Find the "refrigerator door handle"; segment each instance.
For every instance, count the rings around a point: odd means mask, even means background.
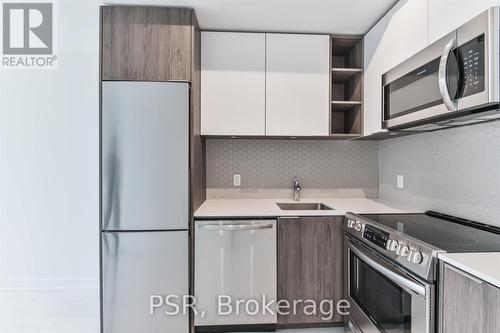
[[[211,223],[207,223],[203,224],[199,224],[199,229],[205,230],[216,231],[228,230],[231,231],[257,230],[266,229],[271,229],[275,226],[271,223],[261,224],[254,224],[250,223],[244,224],[231,224]]]

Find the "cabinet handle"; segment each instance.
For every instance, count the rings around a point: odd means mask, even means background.
[[[366,264],[377,272],[401,287],[409,289],[419,295],[426,297],[427,293],[426,287],[403,276],[399,273],[397,273],[379,263],[372,259],[362,252],[357,248],[350,246],[349,251],[353,252],[357,256]]]

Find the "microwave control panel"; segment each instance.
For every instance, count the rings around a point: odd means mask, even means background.
[[[484,34],[458,47],[463,69],[463,84],[462,97],[465,97],[484,91],[485,87],[485,65]]]

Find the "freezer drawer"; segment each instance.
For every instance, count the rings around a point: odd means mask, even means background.
[[[157,232],[106,232],[102,234],[102,281],[103,333],[162,333],[169,332],[188,333],[189,329],[188,315],[168,316],[164,314],[165,308],[157,308],[152,317],[150,313],[150,295],[188,295],[188,231]]]
[[[131,82],[105,81],[102,85],[102,218],[103,230],[163,230],[188,228],[189,200],[188,184],[189,160],[189,85],[185,83],[155,82]]]
[[[263,314],[249,315],[241,305],[239,316],[235,313],[223,316],[218,315],[217,299],[218,295],[227,295],[231,297],[233,302],[238,299],[252,299],[261,300],[264,294],[268,302],[277,298],[276,229],[276,220],[234,220],[232,221],[197,221],[195,227],[195,294],[198,306],[207,312],[204,317],[195,316],[195,326],[225,325],[264,324],[272,324],[277,322],[277,315]]]

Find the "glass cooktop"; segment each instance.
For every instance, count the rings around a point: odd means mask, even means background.
[[[434,246],[442,250],[449,252],[500,252],[500,228],[490,226],[433,212],[427,212],[424,214],[363,214],[364,217]]]

